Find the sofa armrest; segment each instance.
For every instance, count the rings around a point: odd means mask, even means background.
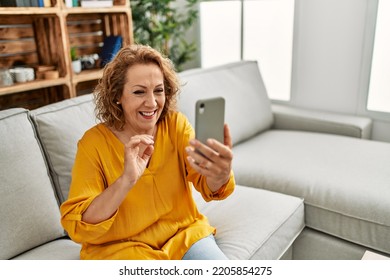
[[[366,139],[371,139],[372,121],[370,118],[348,115],[326,112],[315,111],[297,108],[285,105],[277,104],[273,104],[272,109],[274,116],[274,123],[272,127],[274,129],[295,130],[308,131],[341,135]]]

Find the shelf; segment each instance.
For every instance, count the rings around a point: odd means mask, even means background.
[[[0,96],[5,95],[21,92],[34,90],[42,88],[45,88],[57,86],[64,85],[68,82],[66,78],[56,78],[58,79],[46,80],[35,80],[30,82],[20,83],[15,83],[14,85],[10,86],[0,87]]]
[[[23,15],[39,15],[52,14],[56,14],[60,13],[61,9],[57,7],[0,7],[0,14],[3,15],[16,15],[14,14]]]
[[[79,7],[69,8],[63,9],[63,12],[67,14],[82,14],[101,13],[107,14],[114,13],[121,13],[126,12],[124,9],[127,7],[125,6],[112,6],[114,7],[107,8],[101,7],[103,8],[83,8]],[[128,12],[130,12],[130,11],[126,11]]]
[[[78,74],[74,74],[72,78],[72,83],[76,84],[78,83],[87,81],[92,80],[96,80],[101,78],[103,73],[103,69],[94,69],[92,70],[84,70],[80,73]]]
[[[74,7],[65,7],[65,6],[61,8],[57,6],[51,7],[0,7],[0,15],[13,15],[17,14],[22,15],[33,15],[56,14],[60,13],[67,14],[77,14],[100,13],[116,13],[123,12],[130,6],[129,2],[126,2],[122,4],[116,4],[111,7],[92,8]]]
[[[112,7],[91,8],[79,7],[65,7],[65,0],[50,0],[52,7],[0,7],[0,68],[10,68],[24,65],[35,68],[42,66],[52,67],[57,70],[60,78],[54,79],[39,79],[29,82],[0,87],[0,110],[16,106],[37,107],[40,103],[45,104],[67,98],[71,98],[87,92],[95,87],[98,80],[102,77],[103,69],[84,70],[78,74],[73,73],[70,54],[72,48],[76,50],[76,55],[80,57],[100,54],[106,36],[121,36],[123,45],[131,44],[133,39],[130,0],[114,0]]]

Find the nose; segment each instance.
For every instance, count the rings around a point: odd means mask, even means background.
[[[145,97],[145,101],[144,102],[145,106],[153,108],[155,108],[157,104],[157,102],[153,92],[149,92]]]

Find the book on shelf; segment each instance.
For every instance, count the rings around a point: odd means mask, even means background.
[[[50,0],[0,0],[0,7],[51,7],[51,5]]]
[[[0,0],[0,6],[3,7],[26,7],[30,6],[30,0]]]
[[[81,0],[81,7],[86,8],[97,8],[108,7],[112,7],[113,5],[113,0]]]

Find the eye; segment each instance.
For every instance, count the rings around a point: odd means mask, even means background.
[[[156,88],[154,92],[157,94],[163,94],[164,92],[164,88]]]
[[[142,90],[136,90],[132,92],[134,93],[132,94],[139,95],[144,93],[144,91]]]

